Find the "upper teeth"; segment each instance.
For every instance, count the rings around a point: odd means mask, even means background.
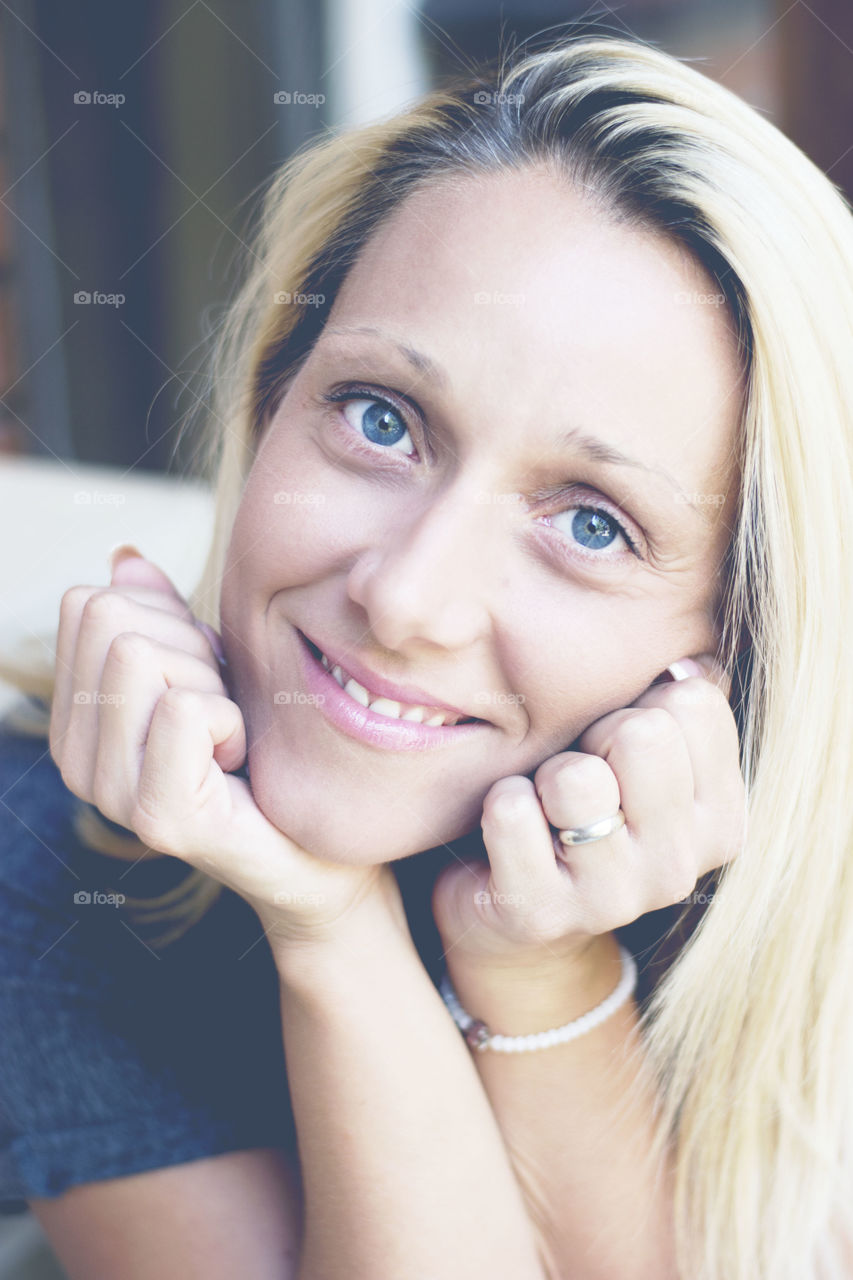
[[[402,703],[374,694],[348,674],[338,665],[333,665],[324,653],[320,655],[322,664],[328,670],[343,689],[355,700],[375,713],[388,717],[420,722],[430,726],[453,725],[465,717],[454,713],[436,712],[434,708]]]

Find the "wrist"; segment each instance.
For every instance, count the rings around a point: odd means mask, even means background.
[[[453,956],[452,950],[446,957],[448,975],[461,1005],[473,1018],[483,1021],[492,1031],[511,1036],[534,1034],[570,1022],[593,1009],[613,991],[621,978],[622,964],[617,937],[611,932],[591,938],[588,944],[564,955],[547,951],[537,959],[514,965]]]
[[[390,964],[399,963],[404,956],[417,954],[404,913],[397,911],[395,905],[371,898],[353,906],[320,936],[312,938],[288,937],[271,941],[274,962],[282,985],[295,989],[311,990],[328,987],[331,982],[338,982],[348,975],[361,975],[378,965],[386,967]]]

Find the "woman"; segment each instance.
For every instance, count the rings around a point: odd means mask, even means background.
[[[851,1275],[849,1148],[851,885],[851,683],[843,673],[852,602],[840,535],[853,516],[850,433],[853,239],[849,211],[825,176],[757,113],[689,67],[637,43],[599,38],[563,42],[428,98],[392,120],[316,144],[284,167],[269,191],[250,271],[215,353],[211,460],[217,476],[217,528],[202,581],[188,604],[144,557],[122,558],[108,587],[75,586],[62,598],[49,750],[70,793],[254,908],[274,964],[298,1154],[237,1151],[227,1174],[173,1161],[144,1202],[136,1179],[93,1180],[56,1197],[28,1196],[72,1275],[171,1273],[335,1276],[795,1278]],[[698,907],[640,1011],[617,931],[691,898]],[[428,884],[443,982],[417,943],[419,899],[401,895],[407,861],[442,872]],[[224,1200],[230,1215],[223,1233],[210,1205]],[[523,1039],[571,1024],[567,1038]]]

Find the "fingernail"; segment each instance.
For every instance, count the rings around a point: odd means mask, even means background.
[[[684,658],[669,665],[666,669],[672,676],[673,680],[681,680],[696,676],[704,677],[705,673],[702,667],[695,660],[688,658]]]
[[[108,564],[111,577],[118,563],[127,558],[136,557],[144,558],[142,554],[133,544],[125,543],[120,543],[113,546],[108,553]]]

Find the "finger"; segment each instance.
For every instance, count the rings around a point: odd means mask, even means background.
[[[699,873],[693,774],[690,755],[678,722],[662,706],[624,708],[608,714],[588,728],[578,741],[582,749],[603,758],[617,778],[627,825],[608,839],[614,840],[627,831],[630,840],[619,842],[626,855],[625,873],[635,879],[644,913],[679,900],[691,893]],[[589,859],[574,872],[581,876]]]
[[[94,708],[97,718],[97,737],[92,755],[89,790],[96,805],[111,820],[127,825],[137,802],[139,782],[151,721],[158,701],[168,689],[184,687],[205,694],[225,695],[222,679],[208,664],[180,649],[139,633],[125,632],[115,638],[108,649],[101,680],[100,697]],[[219,748],[218,758],[224,769],[238,768],[243,758],[234,756],[239,743],[230,742]]]
[[[671,684],[655,685],[639,697],[635,705],[639,707],[663,707],[679,725],[689,753],[693,775],[698,831],[705,838],[700,845],[700,875],[710,871],[735,857],[742,847],[746,825],[746,794],[740,763],[740,750],[737,726],[723,689],[708,679],[693,677]]]
[[[225,696],[185,687],[171,687],[158,699],[149,727],[140,774],[137,798],[139,809],[155,817],[189,846],[204,850],[213,837],[217,818],[226,818],[224,813],[205,812],[214,798],[213,787],[218,787],[221,796],[221,771],[213,754],[245,759],[246,743],[244,723],[238,706]]]
[[[483,908],[490,923],[497,918],[505,933],[516,923],[515,940],[577,944],[577,939],[609,931],[642,915],[640,877],[632,841],[624,827],[594,844],[569,849],[563,862],[555,857],[554,839],[548,821],[528,779],[503,779],[494,786],[499,789],[489,809],[489,794],[484,805],[484,839],[492,868],[493,893]],[[527,789],[514,784],[528,781]]]
[[[730,697],[732,682],[731,675],[713,653],[708,652],[693,658],[685,658],[670,664],[654,683],[680,681],[694,677],[704,678],[720,689],[726,699]]]
[[[271,884],[286,891],[288,903],[326,902],[326,892],[317,893],[318,883],[334,892],[336,877],[344,874],[337,867],[319,863],[264,817],[244,779],[222,772],[216,758],[222,753],[235,758],[246,755],[245,725],[238,704],[222,696],[183,687],[168,688],[157,702],[149,727],[132,825],[144,842],[154,849],[181,858],[240,894],[264,916],[269,905]]]
[[[558,754],[545,761],[534,773],[534,783],[546,817],[558,830],[586,826],[616,813],[621,804],[618,782],[608,764],[598,756],[567,751]],[[555,835],[554,844],[558,856],[565,857],[569,851]]]
[[[677,682],[654,685],[637,698],[634,707],[663,707],[678,723],[687,744],[694,770],[695,799],[701,804],[713,803],[718,796],[721,782],[731,783],[733,771],[740,777],[738,732],[734,716],[722,689],[706,678],[694,676]]]
[[[619,924],[628,922],[639,914],[641,868],[626,824],[607,836],[586,844],[567,846],[554,834],[554,849],[569,878],[581,920],[591,932],[604,932]],[[617,778],[609,764],[598,755],[565,751],[546,761],[537,771],[535,779],[546,817],[559,830],[586,826],[617,813],[623,803]]]
[[[51,721],[54,737],[53,754],[59,765],[66,785],[77,794],[91,779],[97,742],[99,695],[104,665],[111,643],[123,632],[146,634],[162,642],[182,649],[204,663],[219,676],[220,666],[207,639],[198,628],[173,613],[129,599],[121,593],[107,589],[94,592],[84,601],[77,630],[77,641],[66,682],[66,692],[62,693]]]
[[[192,616],[188,602],[167,574],[155,563],[136,553],[118,560],[111,568],[111,586],[116,587],[149,590],[163,597],[162,607],[176,609],[184,616]]]
[[[147,587],[129,585],[114,589],[109,587],[82,584],[71,587],[62,595],[56,644],[55,679],[52,700],[49,737],[51,753],[58,764],[57,749],[67,729],[74,681],[74,657],[84,610],[88,601],[94,596],[111,592],[173,616],[182,617],[187,611],[160,591]]]
[[[484,800],[481,824],[484,844],[488,855],[493,889],[493,905],[506,909],[519,908],[519,915],[539,922],[547,933],[549,915],[562,920],[566,905],[566,882],[554,855],[553,837],[533,784],[528,778],[514,775],[499,780],[491,787]]]
[[[130,544],[114,548],[110,556],[110,584],[106,589],[117,589],[128,596],[190,620],[193,616],[188,604],[169,577],[157,565],[141,556]],[[56,669],[49,735],[51,753],[58,762],[56,751],[68,725],[69,692],[73,677],[73,657],[76,646],[81,612],[89,596],[106,588],[81,586],[72,588],[62,597],[56,651]]]

